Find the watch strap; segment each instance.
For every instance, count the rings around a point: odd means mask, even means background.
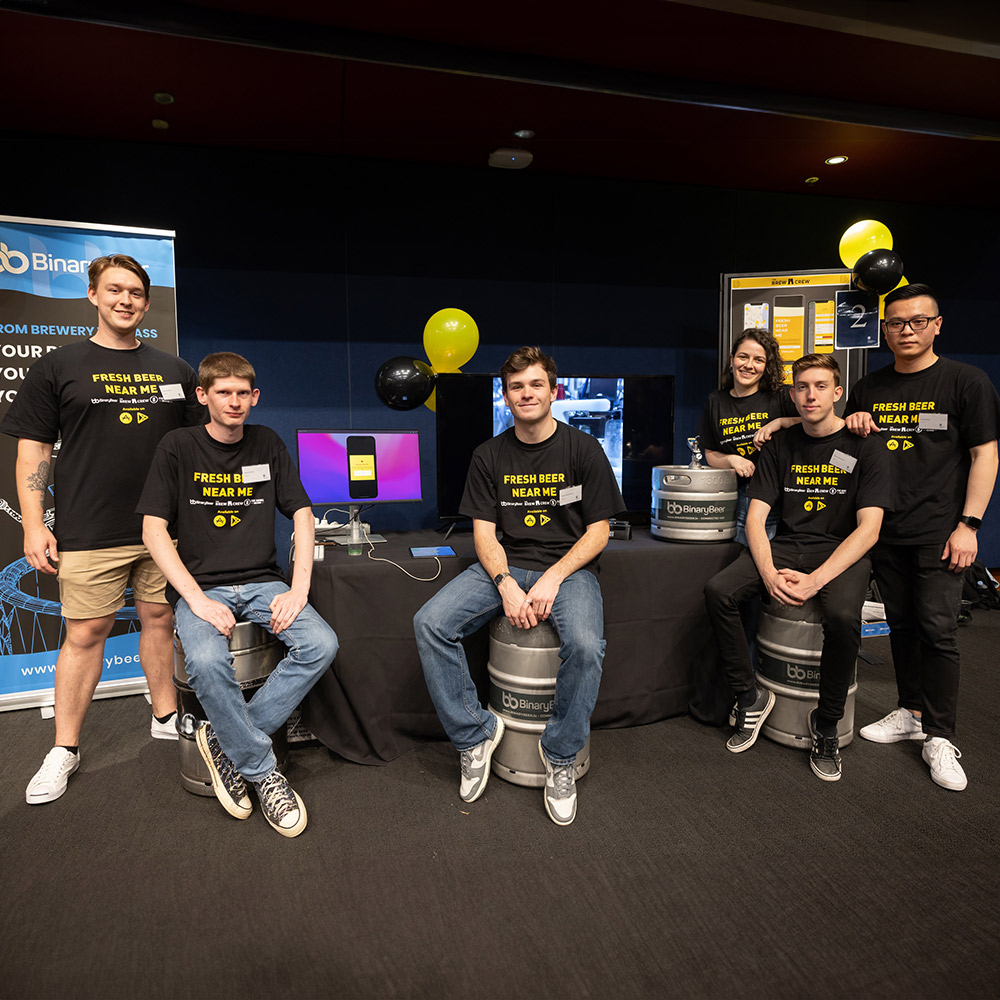
[[[974,530],[978,530],[982,524],[982,519],[971,515],[964,515],[959,518],[961,523],[964,523]]]
[[[494,577],[493,580],[495,586],[499,588],[503,580],[511,576],[510,572],[504,571]]]

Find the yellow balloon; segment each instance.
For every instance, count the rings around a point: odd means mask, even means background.
[[[477,350],[479,341],[479,330],[474,320],[468,313],[456,308],[444,308],[434,313],[427,322],[424,329],[423,342],[426,353],[436,372],[454,372],[469,361]]]
[[[886,295],[899,288],[909,284],[908,280],[904,276],[894,288],[888,293],[879,297],[879,312],[880,320],[884,320],[884,312],[885,306],[884,306]]]
[[[842,235],[839,246],[840,257],[845,266],[852,269],[862,255],[874,249],[893,249],[893,238],[891,232],[883,223],[875,220],[862,220],[849,227]]]
[[[430,395],[423,405],[427,406],[432,412],[436,412],[436,388],[432,390]]]

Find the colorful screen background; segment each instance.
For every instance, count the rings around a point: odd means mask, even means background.
[[[422,499],[420,469],[419,439],[417,431],[396,431],[388,432],[365,430],[336,431],[298,430],[297,435],[299,470],[301,481],[313,504],[343,505],[388,502],[418,501]],[[347,438],[364,435],[374,437],[376,454],[377,495],[374,499],[351,499],[348,479]]]

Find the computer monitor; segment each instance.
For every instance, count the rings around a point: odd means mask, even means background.
[[[417,430],[357,430],[300,429],[296,431],[299,472],[302,483],[314,506],[344,507],[393,502],[418,502],[422,500],[419,439]]]
[[[673,461],[674,376],[673,375],[561,374],[557,380],[557,398],[552,404],[553,416],[598,439],[621,488],[626,507],[625,517],[635,525],[649,524],[652,468]],[[437,493],[439,520],[460,520],[459,508],[472,453],[479,444],[510,426],[513,421],[503,400],[501,379],[489,374],[439,373],[436,380]]]

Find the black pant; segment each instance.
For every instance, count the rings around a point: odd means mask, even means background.
[[[900,707],[922,712],[923,731],[931,736],[951,738],[955,733],[960,666],[956,635],[964,574],[947,571],[947,560],[942,560],[943,543],[909,546],[879,543],[872,552],[874,572],[885,606],[898,691]]]
[[[836,724],[843,716],[847,694],[854,671],[861,636],[861,611],[871,572],[871,563],[867,554],[827,584],[815,597],[822,607],[823,648],[821,656],[818,718],[828,724]],[[751,690],[754,685],[754,673],[740,615],[740,606],[767,592],[749,550],[743,550],[735,562],[712,578],[705,587],[706,608],[713,625],[716,639],[729,685],[736,694]],[[777,539],[771,542],[772,559],[777,568],[789,568],[809,573],[823,563],[833,550],[805,551],[796,546],[784,545]]]

